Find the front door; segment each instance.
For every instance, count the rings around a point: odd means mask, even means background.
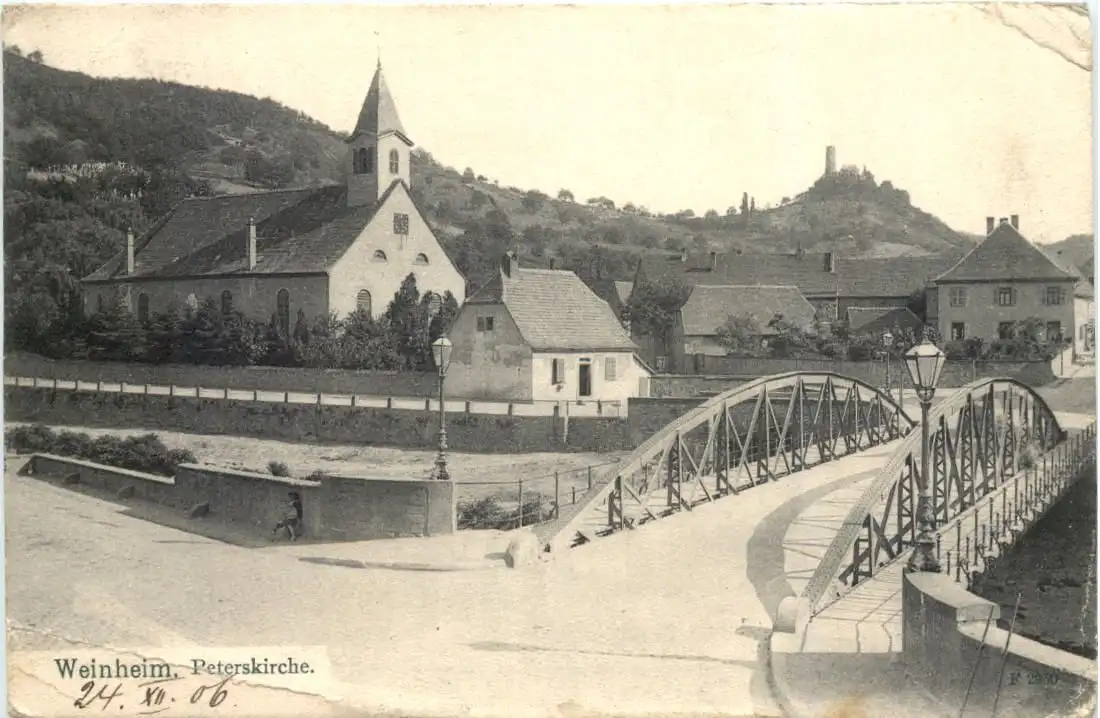
[[[578,394],[580,398],[590,397],[592,394],[592,370],[591,360],[585,359],[581,359],[579,363]]]

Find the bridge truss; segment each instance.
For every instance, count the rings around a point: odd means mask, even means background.
[[[1045,466],[1049,452],[1067,438],[1050,408],[1030,387],[1015,380],[999,378],[975,381],[929,411],[929,463],[935,525],[942,528],[988,504],[993,519],[992,497],[996,493],[1004,505],[996,518],[1005,528],[1025,510],[1029,494],[1010,497],[1005,489],[1008,479]],[[815,615],[864,580],[869,580],[903,556],[914,545],[919,528],[915,519],[921,467],[921,435],[918,429],[908,435],[848,515],[802,595]]]
[[[808,468],[900,438],[912,430],[915,421],[884,392],[859,380],[831,373],[794,373],[764,377],[719,394],[665,427],[602,477],[573,509],[551,524],[535,530],[552,549],[576,546],[721,498]]]

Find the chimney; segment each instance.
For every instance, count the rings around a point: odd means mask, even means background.
[[[1019,230],[1019,215],[1014,214],[1010,216],[1010,222],[1013,228]]]
[[[509,251],[504,254],[501,264],[502,272],[503,276],[511,278],[513,276],[513,272],[518,269],[518,259],[516,253],[513,251]]]
[[[830,273],[835,273],[835,266],[833,254],[830,252],[826,252],[824,255],[824,271]]]
[[[717,267],[717,252],[711,250],[710,255],[710,267],[712,271],[716,271]]]
[[[128,230],[126,234],[126,271],[127,275],[133,275],[135,270],[135,245],[134,236],[132,230]]]
[[[247,266],[248,271],[252,271],[256,268],[257,260],[257,241],[256,226],[254,218],[250,218],[248,224]]]
[[[986,221],[986,230],[987,236],[991,234],[995,228],[995,218],[992,216],[987,216]]]

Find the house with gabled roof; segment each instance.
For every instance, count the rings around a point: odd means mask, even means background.
[[[691,286],[795,286],[815,308],[819,320],[826,323],[844,319],[850,307],[905,307],[930,285],[932,279],[952,266],[962,255],[949,253],[916,257],[870,258],[843,257],[830,253],[771,253],[711,252],[707,254],[684,253],[646,256],[639,262],[634,279],[635,284],[663,277],[674,277]]]
[[[699,285],[694,287],[678,315],[674,331],[675,339],[670,369],[684,371],[690,366],[698,373],[706,370],[707,357],[724,357],[729,353],[719,336],[731,316],[747,320],[741,324],[752,334],[745,339],[762,343],[775,334],[774,322],[779,319],[804,331],[812,329],[815,318],[815,309],[796,287],[787,286],[733,285]]]
[[[343,185],[183,200],[139,238],[128,234],[126,249],[83,280],[86,313],[92,313],[119,295],[142,321],[175,305],[180,308],[213,298],[226,313],[235,309],[255,319],[274,319],[287,335],[298,320],[333,313],[344,315],[360,309],[379,317],[410,272],[416,277],[420,294],[450,292],[460,304],[465,298],[465,280],[445,252],[410,194],[410,153],[413,143],[406,135],[379,62],[354,130],[347,140]]]
[[[979,338],[989,341],[1010,336],[1015,323],[1035,319],[1041,321],[1046,339],[1067,336],[1075,327],[1075,292],[1083,280],[1074,269],[1064,267],[1020,234],[1018,214],[995,222],[993,217],[987,217],[987,237],[953,266],[935,279],[935,319],[940,335],[947,341]]]
[[[509,252],[502,258],[499,273],[464,303],[447,334],[454,346],[445,382],[449,396],[516,401],[621,401],[647,395],[650,372],[636,354],[637,349],[607,303],[596,295],[573,271],[522,268],[515,253]]]

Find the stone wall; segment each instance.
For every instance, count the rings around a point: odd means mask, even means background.
[[[225,434],[292,441],[388,446],[428,450],[437,448],[438,414],[433,411],[372,408],[331,405],[273,403],[235,400],[5,386],[5,420],[61,425],[177,431],[204,434]],[[567,434],[564,418],[554,416],[514,416],[448,412],[448,443],[453,450],[480,453],[520,453],[554,451],[614,451],[633,447],[630,419],[586,417],[569,419]]]
[[[75,473],[81,485],[118,494],[129,487],[130,497],[186,512],[199,504],[209,504],[208,518],[225,521],[264,536],[284,517],[290,501],[289,491],[297,491],[302,499],[304,535],[313,540],[334,541],[449,534],[456,531],[454,482],[395,478],[329,477],[320,482],[198,465],[181,465],[174,479],[105,466],[71,458],[36,453],[27,464],[23,473],[45,479],[65,481]]]
[[[273,367],[241,367],[127,363],[66,360],[52,360],[30,354],[16,353],[4,357],[4,372],[6,376],[22,376],[73,381],[143,384],[221,389],[342,394],[408,397],[436,397],[438,389],[438,380],[435,373],[368,371]]]
[[[1000,612],[998,606],[971,593],[942,573],[906,573],[903,578],[903,654],[908,677],[956,713],[966,697],[968,714],[987,714],[996,695],[999,716],[1077,715],[1076,709],[1095,702],[1097,663],[1014,634],[1009,642],[1008,632],[996,626]],[[973,684],[966,696],[972,674]]]

